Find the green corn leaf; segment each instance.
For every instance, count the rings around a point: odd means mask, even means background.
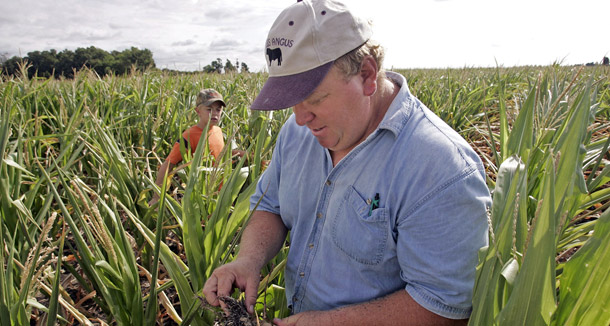
[[[571,110],[571,114],[558,141],[555,151],[560,154],[559,164],[557,168],[556,191],[555,197],[559,200],[564,196],[560,195],[564,193],[569,197],[571,197],[575,187],[583,194],[587,193],[587,189],[582,171],[582,162],[586,152],[583,142],[587,132],[587,127],[589,123],[590,111],[590,100],[588,86]]]
[[[595,225],[592,237],[574,255],[565,265],[563,273],[560,278],[559,305],[556,314],[556,320],[555,325],[569,326],[590,325],[610,325],[610,275],[610,211],[605,211]]]
[[[537,87],[532,87],[523,105],[508,137],[506,148],[507,152],[503,153],[503,157],[514,155],[518,155],[525,162],[527,162],[529,157],[529,152],[533,146],[533,131],[534,113],[536,106],[537,93],[538,89]]]
[[[166,192],[166,184],[165,182],[161,189],[160,205],[159,210],[160,212],[157,218],[156,229],[153,248],[153,257],[150,286],[151,288],[151,294],[149,298],[144,317],[147,325],[154,324],[158,309],[158,299],[156,293],[156,287],[158,278],[159,264],[160,260],[161,240],[163,236],[164,207]],[[162,177],[167,178],[167,170],[166,174]]]
[[[122,284],[122,279],[120,274],[106,261],[101,260],[96,262],[95,266],[99,268],[102,273],[105,277],[103,278],[106,280],[105,285],[110,288],[114,289],[121,292]]]
[[[196,294],[191,287],[189,281],[185,275],[188,271],[188,267],[175,255],[165,243],[161,242],[160,247],[159,256],[168,273],[173,281],[175,286],[182,306],[187,307],[191,307],[196,299]],[[128,210],[121,202],[117,203],[124,208],[127,215],[141,233],[150,246],[154,246],[155,242],[155,234],[149,229]],[[192,325],[205,326],[204,320],[201,317],[195,316]],[[213,316],[206,316],[209,321],[213,320]]]
[[[205,263],[206,257],[202,245],[204,242],[204,232],[201,225],[202,217],[197,208],[192,196],[199,196],[193,193],[195,185],[199,182],[200,169],[198,168],[202,161],[203,154],[207,143],[207,132],[205,136],[201,138],[198,144],[192,161],[193,163],[190,170],[184,197],[182,203],[183,213],[182,220],[183,222],[182,227],[185,251],[189,264],[189,268],[191,275],[191,281],[193,284],[193,288],[197,290],[202,289],[205,281]]]
[[[525,252],[521,268],[514,282],[514,288],[507,303],[498,316],[498,325],[519,325],[528,326],[549,325],[555,309],[555,239],[555,218],[554,183],[555,185],[553,162],[549,158],[546,163],[546,173],[543,178],[542,201],[538,215],[533,222],[532,235]]]
[[[11,250],[9,255],[5,261],[4,250],[0,250],[0,261],[4,262],[0,266],[0,324],[5,325],[11,325],[11,318],[10,313],[11,299],[14,292],[12,277],[13,266],[12,262],[13,254],[13,250]],[[6,243],[8,248],[13,248],[15,246],[5,242],[5,232],[4,223],[0,223],[0,244],[3,248]],[[6,260],[6,269],[4,263]],[[3,218],[0,213],[0,217]]]
[[[58,312],[59,304],[58,304],[60,292],[59,289],[61,278],[61,265],[66,234],[65,227],[60,238],[60,243],[58,248],[57,265],[55,271],[55,275],[53,283],[52,293],[50,298],[48,312],[49,318],[48,316],[47,325],[52,326],[56,325],[57,316]]]
[[[498,88],[499,113],[500,127],[500,134],[499,138],[500,144],[500,153],[494,152],[497,154],[503,154],[507,159],[509,156],[508,144],[509,134],[509,130],[506,110],[505,87],[505,81],[500,79],[499,71],[496,73],[499,85]],[[497,164],[501,164],[503,160],[497,160]],[[500,157],[496,154],[496,158]],[[495,146],[493,149],[495,150]]]
[[[468,325],[493,325],[496,316],[502,308],[512,289],[511,282],[502,274],[508,263],[514,259],[512,249],[518,239],[513,239],[513,234],[527,232],[525,218],[525,196],[519,195],[527,192],[525,166],[517,157],[513,156],[506,159],[500,166],[496,186],[494,191],[490,223],[492,227],[489,247],[480,249],[473,298],[473,311]],[[522,231],[513,230],[515,225]],[[516,218],[519,223],[514,223]],[[510,279],[514,278],[513,274]]]
[[[209,219],[204,242],[204,246],[206,251],[207,264],[206,275],[210,275],[212,270],[221,264],[222,254],[226,252],[235,236],[238,229],[245,222],[245,218],[248,214],[248,209],[244,210],[242,205],[236,203],[236,207],[241,209],[231,211],[232,205],[236,200],[240,190],[247,178],[248,173],[241,170],[243,159],[230,176],[226,185],[224,185],[219,195],[217,208]],[[239,202],[248,201],[250,196],[244,195],[240,195]]]

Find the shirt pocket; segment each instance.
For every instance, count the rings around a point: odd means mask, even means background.
[[[387,208],[378,208],[370,210],[370,202],[363,198],[352,185],[348,191],[335,216],[332,222],[331,230],[333,243],[343,252],[352,259],[360,263],[368,265],[377,265],[382,261],[388,238],[387,228],[388,218]]]

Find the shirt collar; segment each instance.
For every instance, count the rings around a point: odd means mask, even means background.
[[[386,129],[392,132],[397,137],[405,125],[410,115],[411,108],[414,101],[414,98],[409,90],[406,79],[403,75],[393,72],[389,71],[385,72],[386,76],[400,86],[399,92],[394,99],[380,124],[379,124],[378,129]]]

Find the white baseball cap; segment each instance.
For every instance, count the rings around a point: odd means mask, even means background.
[[[269,69],[269,77],[258,96],[251,105],[252,110],[275,110],[289,108],[305,100],[315,89],[325,77],[335,60],[365,43],[372,35],[372,29],[369,21],[356,16],[342,3],[332,0],[306,0],[300,1],[285,9],[278,17],[271,28],[265,45],[267,62]]]

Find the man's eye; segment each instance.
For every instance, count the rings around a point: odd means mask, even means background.
[[[319,105],[322,101],[328,97],[328,94],[325,94],[325,95],[314,98],[313,98],[308,101],[310,105]]]

